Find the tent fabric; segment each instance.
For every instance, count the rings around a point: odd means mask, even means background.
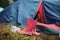
[[[41,22],[45,24],[46,22],[45,23],[44,13],[44,9],[42,3],[43,5],[42,1],[44,0],[41,0],[38,8],[38,13],[37,14],[39,19],[37,20],[41,20]]]
[[[50,1],[46,0],[43,0],[43,3],[42,1],[44,9],[44,13],[46,24],[55,24],[60,27],[60,8],[59,10],[60,6],[59,3],[60,5],[60,1],[58,0],[48,0]],[[60,30],[57,30],[45,27],[38,27],[38,28],[40,31],[41,32],[49,34],[59,34]]]
[[[45,12],[44,15],[45,13],[46,23],[51,24],[56,24],[60,26],[60,1],[58,0],[51,0],[49,1],[47,0],[43,2],[43,4]]]
[[[20,24],[25,26],[27,18],[34,18],[36,11],[40,2],[40,0],[32,0],[34,1],[30,0],[19,0],[15,2],[7,7],[4,11],[0,13],[0,22],[12,22],[10,23],[15,24],[20,23],[18,24],[22,23]]]
[[[4,11],[0,13],[0,23],[10,23],[14,24],[14,25],[18,23],[24,26],[26,25],[26,22],[28,18],[30,18],[34,19],[35,16],[40,2],[40,0],[19,0],[17,1],[16,1],[10,5],[6,8],[5,9]],[[59,3],[60,5],[60,1],[58,0],[43,0],[42,3],[44,10],[44,17],[47,24],[55,24],[59,26],[60,26],[60,8],[59,10],[60,6]],[[59,33],[59,30],[52,29],[44,27],[42,27],[42,26],[38,28],[39,30],[45,33],[50,34],[50,33],[53,34],[57,33],[55,34]]]

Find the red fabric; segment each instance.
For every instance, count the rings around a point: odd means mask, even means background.
[[[38,10],[36,11],[40,11],[38,13],[38,18],[43,22],[41,23],[45,23],[44,13],[44,9],[42,4],[42,0],[41,0],[39,6],[38,5]]]

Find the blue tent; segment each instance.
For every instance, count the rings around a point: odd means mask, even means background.
[[[15,2],[7,7],[6,7],[4,11],[0,13],[0,23],[3,23],[1,22],[6,23],[18,24],[18,23],[25,26],[26,25],[26,21],[29,17],[30,18],[34,19],[39,5],[40,1],[41,0],[19,0]],[[44,9],[44,17],[47,24],[55,24],[59,26],[60,26],[60,1],[58,0],[43,0],[42,2]],[[59,30],[49,29],[51,28],[40,27],[39,29],[41,30],[39,31],[44,30],[43,32],[45,33],[49,33],[47,34],[52,33],[54,34],[57,33],[55,34],[59,33]]]
[[[15,24],[19,23],[20,24],[21,22],[21,25],[25,25],[26,23],[27,18],[34,18],[34,16],[35,14],[40,1],[41,0],[32,0],[34,1],[30,0],[19,0],[15,2],[7,7],[4,11],[0,13],[0,22],[10,22],[14,24],[15,22]]]

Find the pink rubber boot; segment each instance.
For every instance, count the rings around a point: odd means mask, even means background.
[[[38,25],[50,28],[58,30],[60,30],[60,27],[54,24],[45,24],[37,22],[37,26]]]
[[[32,32],[33,20],[30,18],[27,19],[26,27],[22,30],[17,30],[17,32],[21,34],[25,34],[32,35]]]
[[[33,34],[37,36],[41,34],[36,31],[36,27],[37,21],[36,20],[32,20],[35,22],[33,22],[33,26],[32,29],[33,27],[32,31],[33,29]]]

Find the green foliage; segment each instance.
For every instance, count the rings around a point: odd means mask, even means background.
[[[0,0],[0,7],[3,7],[4,8],[9,5],[9,4],[8,0]]]
[[[11,32],[11,25],[10,24],[8,25],[4,24],[0,24],[0,40],[60,40],[60,38],[58,36],[52,35],[41,34],[40,36],[30,35],[23,35],[16,32]],[[23,29],[23,27],[21,26],[19,27]]]

